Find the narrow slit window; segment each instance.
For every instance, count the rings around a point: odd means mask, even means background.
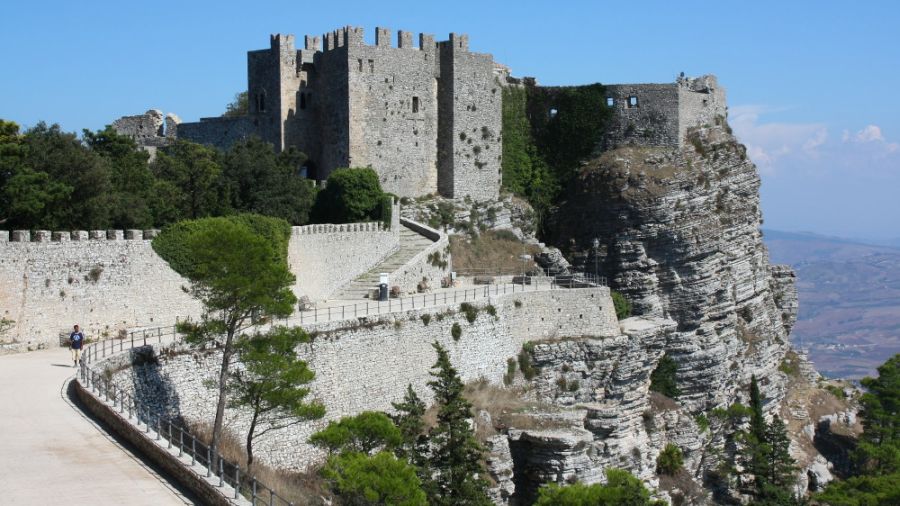
[[[266,110],[265,97],[265,93],[261,93],[258,97],[258,108],[259,112],[265,112]]]
[[[414,113],[418,113],[419,111],[419,98],[414,96],[412,99],[412,112]]]
[[[373,58],[368,60],[369,71],[370,73],[374,73],[375,71],[375,67]]]
[[[637,108],[639,105],[638,97],[636,96],[629,96],[628,99],[628,107],[631,108]]]
[[[306,109],[306,93],[301,93],[300,96],[300,109]]]
[[[358,59],[358,70],[359,72],[363,72],[364,68],[363,67],[363,61],[362,59]]]
[[[613,107],[615,104],[615,99],[612,97],[607,97],[606,100],[606,105],[609,107]]]

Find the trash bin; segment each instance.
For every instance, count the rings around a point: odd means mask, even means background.
[[[388,273],[380,273],[379,280],[379,294],[378,301],[387,301],[389,296],[388,289]]]

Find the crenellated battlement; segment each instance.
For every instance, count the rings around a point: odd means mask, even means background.
[[[148,241],[156,237],[161,232],[157,229],[142,230],[138,229],[129,229],[125,230],[97,230],[85,231],[81,230],[73,231],[24,230],[0,231],[0,243],[12,242],[17,243],[39,243],[93,241]]]
[[[345,46],[402,49],[416,49],[424,51],[433,51],[438,44],[452,47],[457,50],[469,51],[469,40],[467,34],[450,33],[447,40],[436,42],[433,34],[418,33],[418,47],[414,44],[415,32],[401,30],[397,31],[396,46],[392,42],[392,29],[385,27],[376,27],[374,45],[367,45],[364,40],[364,29],[360,27],[347,26],[326,33],[321,36],[305,36],[305,50],[328,52]],[[273,39],[282,35],[271,35]],[[293,35],[288,36],[293,40]]]
[[[318,224],[292,227],[292,235],[306,235],[332,233],[365,232],[373,232],[390,231],[390,228],[386,227],[380,222],[367,222],[363,223],[333,224]]]

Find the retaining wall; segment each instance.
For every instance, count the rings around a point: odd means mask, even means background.
[[[621,335],[608,288],[521,292],[496,296],[476,305],[482,308],[473,324],[462,313],[446,314],[447,309],[457,310],[458,306],[410,311],[379,317],[304,326],[316,334],[313,343],[301,346],[300,353],[317,375],[311,386],[312,395],[327,405],[326,419],[272,432],[254,444],[261,459],[280,467],[303,469],[323,458],[323,453],[305,443],[309,435],[324,426],[327,421],[369,410],[391,411],[391,403],[401,400],[409,383],[426,402],[431,402],[432,396],[427,384],[436,355],[431,343],[438,342],[448,350],[452,362],[465,383],[482,379],[500,385],[507,368],[507,359],[515,357],[526,341],[578,336],[610,337]],[[191,420],[210,420],[215,414],[215,395],[206,382],[215,378],[221,359],[217,352],[189,352],[160,359],[161,366],[142,366],[117,372],[114,380],[122,388],[137,392],[137,396],[161,411],[178,413]],[[249,421],[243,413],[229,410],[226,415],[228,425],[239,434],[246,430]],[[462,334],[458,342],[450,335],[454,323],[460,326]],[[495,308],[496,316],[492,316],[484,309],[489,303]],[[431,318],[427,325],[421,317],[427,314]]]
[[[179,318],[200,316],[201,306],[187,292],[190,282],[171,269],[152,249],[151,240],[157,234],[155,230],[98,230],[73,232],[29,231],[0,231],[0,317],[16,322],[0,339],[0,351],[40,347],[57,343],[60,332],[70,332],[73,324],[79,324],[90,339],[115,336],[119,329],[131,327],[169,325]],[[294,289],[298,296],[307,295],[313,300],[325,298],[336,288],[367,271],[398,248],[398,225],[388,230],[375,223],[339,225],[315,225],[293,228],[289,248],[289,263],[297,279]]]

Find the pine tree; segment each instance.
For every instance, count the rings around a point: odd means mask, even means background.
[[[481,460],[483,451],[475,438],[468,420],[472,418],[471,405],[463,396],[463,384],[445,349],[436,342],[432,345],[439,356],[431,373],[433,380],[428,383],[435,395],[436,404],[439,408],[436,425],[429,433],[430,450],[425,488],[429,499],[429,504],[438,506],[465,505],[488,505],[492,504],[486,492],[487,482],[481,477],[482,467]]]
[[[426,452],[427,442],[424,432],[424,424],[423,417],[426,410],[426,405],[417,395],[409,383],[406,393],[402,402],[391,404],[397,413],[391,417],[403,436],[403,444],[395,450],[398,456],[407,458],[410,462],[420,468],[424,465],[424,457]]]
[[[753,434],[758,441],[764,440],[766,435],[766,423],[764,418],[761,394],[758,385],[755,374],[751,377],[750,392],[751,426],[751,430]]]
[[[765,436],[765,444],[767,448],[765,474],[764,480],[774,486],[788,491],[794,483],[794,473],[796,469],[794,465],[794,460],[789,454],[790,441],[787,435],[785,425],[776,414],[771,423],[767,424]]]

